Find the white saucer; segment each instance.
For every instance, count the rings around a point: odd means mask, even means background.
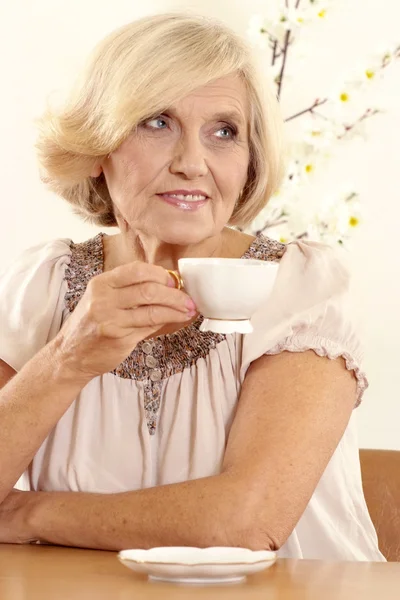
[[[119,560],[126,566],[137,573],[147,574],[150,580],[192,584],[240,583],[245,580],[246,576],[263,570],[271,566],[276,561],[276,553],[268,551],[253,551],[243,548],[221,547],[200,548],[192,547],[160,547],[148,550],[136,549],[121,551],[118,555]]]

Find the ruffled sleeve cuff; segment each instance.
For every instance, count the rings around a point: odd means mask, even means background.
[[[340,358],[344,358],[346,369],[353,372],[357,381],[357,392],[355,408],[361,403],[364,393],[369,386],[369,384],[365,373],[361,368],[357,359],[339,343],[324,337],[310,333],[304,333],[296,335],[290,336],[279,342],[273,347],[264,353],[267,355],[276,355],[285,351],[292,352],[303,352],[311,350],[321,357],[325,357],[334,360]]]
[[[343,358],[347,369],[354,372],[357,382],[357,397],[355,405],[358,406],[368,385],[367,379],[362,368],[363,353],[358,321],[351,293],[351,279],[342,257],[337,251],[328,246],[313,242],[294,242],[288,246],[280,264],[274,289],[267,303],[256,312],[252,319],[254,332],[243,336],[242,355],[240,378],[242,383],[250,363],[263,355],[278,354],[283,351],[298,352],[312,350],[319,356],[331,359]]]

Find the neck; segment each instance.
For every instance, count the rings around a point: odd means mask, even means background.
[[[180,245],[167,243],[138,231],[126,231],[114,236],[108,236],[105,240],[108,258],[107,270],[138,260],[151,264],[161,266],[166,269],[177,270],[179,259],[185,257],[227,257],[232,255],[232,247],[236,232],[228,228],[224,228],[221,232],[196,244]]]

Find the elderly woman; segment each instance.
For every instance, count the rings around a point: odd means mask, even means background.
[[[171,545],[230,546],[277,550],[282,557],[383,561],[363,495],[353,413],[367,385],[360,363],[360,346],[348,308],[348,274],[329,246],[297,241],[286,246],[261,235],[255,237],[239,232],[260,212],[279,183],[282,155],[279,138],[281,124],[273,92],[263,86],[245,43],[224,25],[202,17],[168,14],[141,19],[113,33],[99,45],[63,111],[46,111],[37,148],[47,183],[81,215],[100,226],[118,226],[117,235],[100,234],[82,244],[61,238],[30,249],[2,276],[0,286],[1,375],[0,410],[0,542],[19,543],[36,540],[48,543],[113,550]],[[198,331],[203,318],[186,292],[177,288],[168,270],[176,270],[179,257],[249,257],[281,263],[272,299],[253,316],[254,333],[225,335]]]

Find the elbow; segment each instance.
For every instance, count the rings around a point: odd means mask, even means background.
[[[267,531],[259,526],[255,526],[253,530],[249,532],[245,540],[246,545],[245,547],[255,551],[263,550],[276,552],[283,546],[284,542],[280,537],[275,535],[272,531]]]
[[[254,551],[264,550],[277,552],[283,545],[291,534],[279,518],[274,519],[274,510],[268,511],[268,503],[264,497],[261,502],[252,502],[248,495],[244,494],[245,497],[238,496],[235,500],[235,508],[226,510],[224,519],[225,525],[224,539],[229,541],[223,545],[247,548]]]
[[[240,540],[241,546],[254,551],[271,551],[276,552],[281,548],[286,540],[284,537],[277,534],[272,527],[264,526],[263,523],[257,522],[252,527],[247,528],[245,532],[241,532]]]

